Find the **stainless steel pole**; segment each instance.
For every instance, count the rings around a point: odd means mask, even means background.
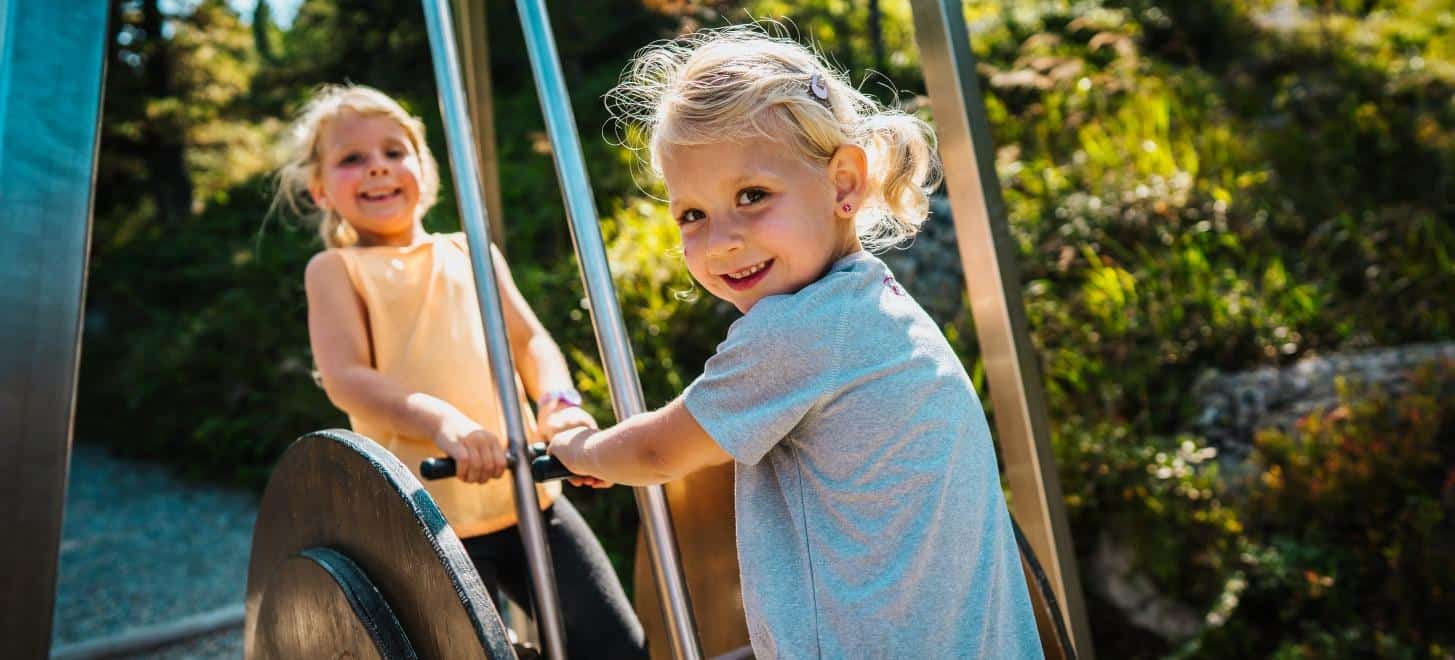
[[[547,127],[558,176],[566,204],[574,245],[580,266],[596,336],[618,420],[647,411],[632,351],[619,309],[582,152],[559,59],[543,0],[516,0],[534,76]],[[634,489],[668,631],[674,658],[701,659],[701,649],[682,571],[666,498],[660,486]]]
[[[978,338],[982,348],[995,415],[999,444],[1004,459],[1015,516],[1050,578],[1079,657],[1090,659],[1094,653],[1065,508],[1049,438],[1049,424],[1037,362],[1029,337],[1013,239],[1009,233],[986,115],[960,0],[913,0],[911,4],[924,77],[930,94],[963,266]]]
[[[447,0],[427,0],[423,1],[437,87],[462,225],[467,235],[480,310],[484,324],[490,364],[505,423],[509,448],[517,466],[528,466],[530,461],[513,365],[491,251],[476,147],[466,104],[453,25]],[[529,470],[523,467],[512,471],[519,528],[530,568],[539,633],[547,656],[555,660],[565,660],[564,635],[554,573],[534,481]]]

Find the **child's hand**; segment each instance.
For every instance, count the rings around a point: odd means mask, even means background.
[[[537,432],[540,440],[548,442],[558,434],[571,429],[586,428],[594,430],[599,428],[593,417],[582,408],[557,401],[542,407],[538,412],[537,425]]]
[[[456,477],[467,483],[482,483],[501,476],[507,467],[505,449],[496,435],[488,431],[472,420],[461,415],[444,422],[434,436],[435,444],[456,462]]]
[[[580,487],[605,488],[613,487],[613,483],[582,473],[584,468],[581,464],[580,459],[585,440],[596,431],[594,424],[590,427],[573,428],[554,435],[548,439],[548,453],[556,457],[565,467],[579,475],[566,479],[570,484]]]

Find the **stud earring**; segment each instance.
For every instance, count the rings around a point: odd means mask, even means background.
[[[847,203],[846,203],[841,207],[843,211],[843,212],[848,213],[852,210],[852,205]]]

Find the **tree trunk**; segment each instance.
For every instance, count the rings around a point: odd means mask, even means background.
[[[273,19],[269,2],[265,0],[258,0],[252,16],[252,29],[254,41],[254,46],[262,60],[269,64],[276,64],[278,60],[277,55],[274,50],[270,31]]]
[[[186,132],[182,117],[174,116],[148,123],[145,140],[150,180],[159,219],[166,225],[174,225],[190,217],[193,191],[185,159]],[[163,31],[163,17],[156,0],[144,0],[142,25],[147,43],[144,67],[145,89],[149,99],[159,101],[174,96],[172,51]]]

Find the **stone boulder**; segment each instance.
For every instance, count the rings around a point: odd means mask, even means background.
[[[1289,432],[1298,419],[1314,411],[1335,407],[1340,403],[1337,382],[1342,379],[1357,387],[1365,387],[1397,396],[1410,390],[1410,373],[1420,366],[1440,361],[1455,364],[1455,341],[1401,346],[1306,358],[1286,367],[1269,367],[1238,373],[1211,375],[1200,380],[1192,392],[1199,414],[1189,431],[1206,438],[1209,446],[1217,448],[1223,463],[1241,463],[1252,452],[1254,433],[1272,427]]]

